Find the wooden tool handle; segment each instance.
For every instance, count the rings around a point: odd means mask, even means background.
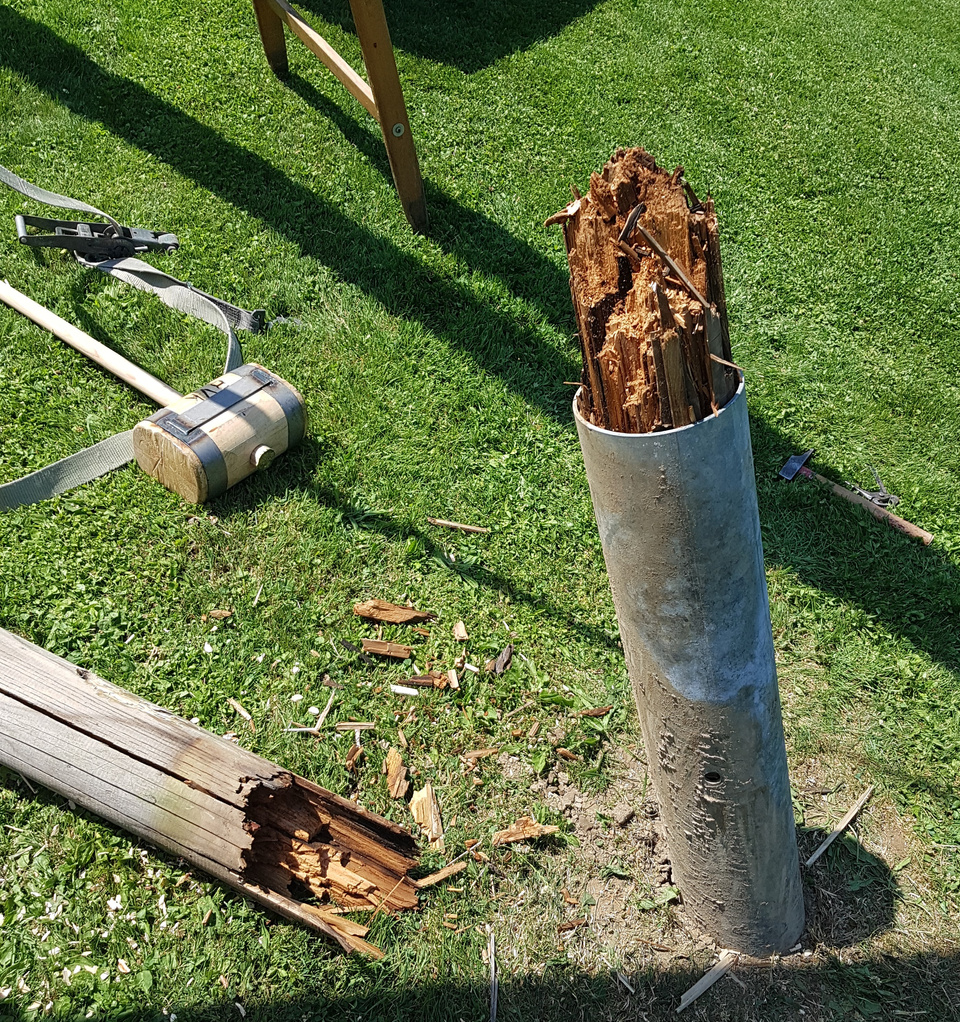
[[[181,395],[166,384],[15,289],[5,280],[0,282],[0,300],[20,312],[64,341],[160,405],[167,406],[180,399]]]
[[[804,466],[799,469],[799,474],[813,480],[830,489],[838,496],[863,507],[879,520],[884,521],[896,529],[914,538],[920,539],[924,545],[928,545],[934,540],[932,534],[895,515],[859,494],[831,481],[808,468]]]

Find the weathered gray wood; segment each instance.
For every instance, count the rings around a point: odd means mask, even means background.
[[[251,845],[250,836],[243,831],[244,811],[181,783],[167,774],[128,756],[105,758],[103,744],[4,694],[0,694],[0,760],[39,783],[54,789],[122,827],[132,819],[139,821],[140,833],[175,854],[182,855],[203,846],[211,858],[236,872],[242,868],[242,852]]]
[[[346,948],[378,952],[362,938],[366,928],[291,897],[289,883],[296,878],[322,898],[330,897],[348,907],[408,908],[416,906],[416,885],[407,874],[416,861],[416,848],[409,832],[301,778],[0,628],[0,761],[33,781],[53,789],[105,819],[186,860],[283,915],[328,934]]]
[[[25,702],[51,718],[68,724],[72,729],[93,736],[146,763],[162,764],[165,771],[190,782],[189,786],[209,792],[217,798],[241,806],[242,798],[236,787],[236,776],[265,780],[280,770],[253,754],[61,658],[8,632],[0,632],[0,691]]]

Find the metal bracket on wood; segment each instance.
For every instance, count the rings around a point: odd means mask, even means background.
[[[284,24],[313,52],[380,125],[393,177],[406,217],[415,231],[426,232],[428,221],[423,184],[383,7],[382,0],[349,0],[368,78],[364,80],[336,50],[310,26],[300,13],[285,0],[253,0],[259,30],[268,62],[276,75],[284,76],[288,69],[286,43],[283,31]]]

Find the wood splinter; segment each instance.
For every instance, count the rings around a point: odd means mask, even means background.
[[[435,620],[436,615],[430,612],[423,612],[414,608],[395,604],[379,599],[372,599],[355,604],[353,610],[355,615],[379,622],[402,624],[418,624]]]

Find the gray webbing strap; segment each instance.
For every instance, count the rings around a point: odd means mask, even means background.
[[[139,289],[151,292],[170,307],[200,319],[220,329],[228,339],[224,373],[243,365],[243,354],[233,326],[252,331],[257,315],[216,299],[136,258],[129,258],[92,263],[78,259],[81,264],[117,278]]]
[[[133,459],[132,429],[110,437],[92,446],[16,480],[0,485],[0,510],[9,510],[18,507],[39,502],[81,485],[125,464]]]
[[[5,167],[0,166],[0,181],[16,191],[39,202],[59,208],[81,210],[104,218],[114,227],[118,234],[122,234],[121,225],[108,214],[84,202],[43,189],[23,179]]]

